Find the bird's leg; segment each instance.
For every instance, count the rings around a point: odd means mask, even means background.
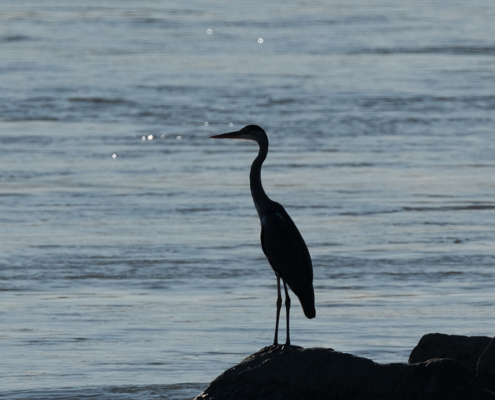
[[[277,306],[276,321],[276,325],[274,341],[274,346],[278,346],[278,333],[279,321],[280,313],[282,302],[281,290],[280,283],[280,276],[276,275],[277,279],[277,283],[278,295],[276,304]]]
[[[285,346],[290,346],[290,340],[289,321],[289,314],[291,302],[285,281],[284,282],[285,297],[286,315],[287,333],[287,337]]]

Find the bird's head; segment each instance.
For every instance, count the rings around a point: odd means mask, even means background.
[[[242,130],[221,134],[212,136],[209,138],[216,139],[225,139],[248,140],[252,140],[260,144],[264,142],[268,143],[268,136],[264,130],[260,127],[256,125],[248,125],[241,129]]]

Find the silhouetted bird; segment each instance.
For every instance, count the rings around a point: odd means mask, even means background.
[[[278,330],[280,311],[282,302],[280,280],[284,283],[287,329],[287,336],[286,345],[290,345],[289,322],[289,313],[291,301],[287,289],[287,284],[299,299],[306,317],[311,319],[316,316],[313,285],[313,274],[311,258],[305,242],[296,226],[282,205],[269,199],[264,190],[261,181],[261,167],[267,155],[269,143],[268,136],[261,127],[254,125],[249,125],[238,131],[212,136],[213,139],[221,139],[254,140],[259,146],[259,152],[252,164],[250,175],[250,185],[252,196],[261,222],[261,243],[263,251],[276,275],[278,291],[276,321],[274,345],[278,345]]]

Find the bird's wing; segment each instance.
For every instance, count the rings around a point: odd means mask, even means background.
[[[273,211],[264,215],[261,222],[262,226],[261,237],[262,248],[271,266],[275,272],[279,274],[299,298],[306,314],[307,308],[314,310],[314,295],[312,283],[313,275],[311,259],[306,245],[301,235],[293,221],[282,207],[281,210]]]

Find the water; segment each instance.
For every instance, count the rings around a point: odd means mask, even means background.
[[[384,362],[405,362],[421,335],[432,332],[493,336],[495,239],[494,128],[495,94],[495,7],[491,1],[451,2],[334,1],[313,3],[253,2],[232,5],[220,1],[140,2],[85,1],[83,6],[60,1],[23,2],[4,0],[0,14],[0,343],[1,398],[185,399],[195,396],[217,375],[273,340],[276,282],[259,247],[259,224],[249,191],[248,171],[257,149],[252,143],[208,140],[208,136],[255,123],[267,129],[272,145],[262,173],[267,194],[287,208],[308,243],[314,264],[317,319],[306,320],[296,299],[292,304],[292,343],[308,347],[323,346]]]

